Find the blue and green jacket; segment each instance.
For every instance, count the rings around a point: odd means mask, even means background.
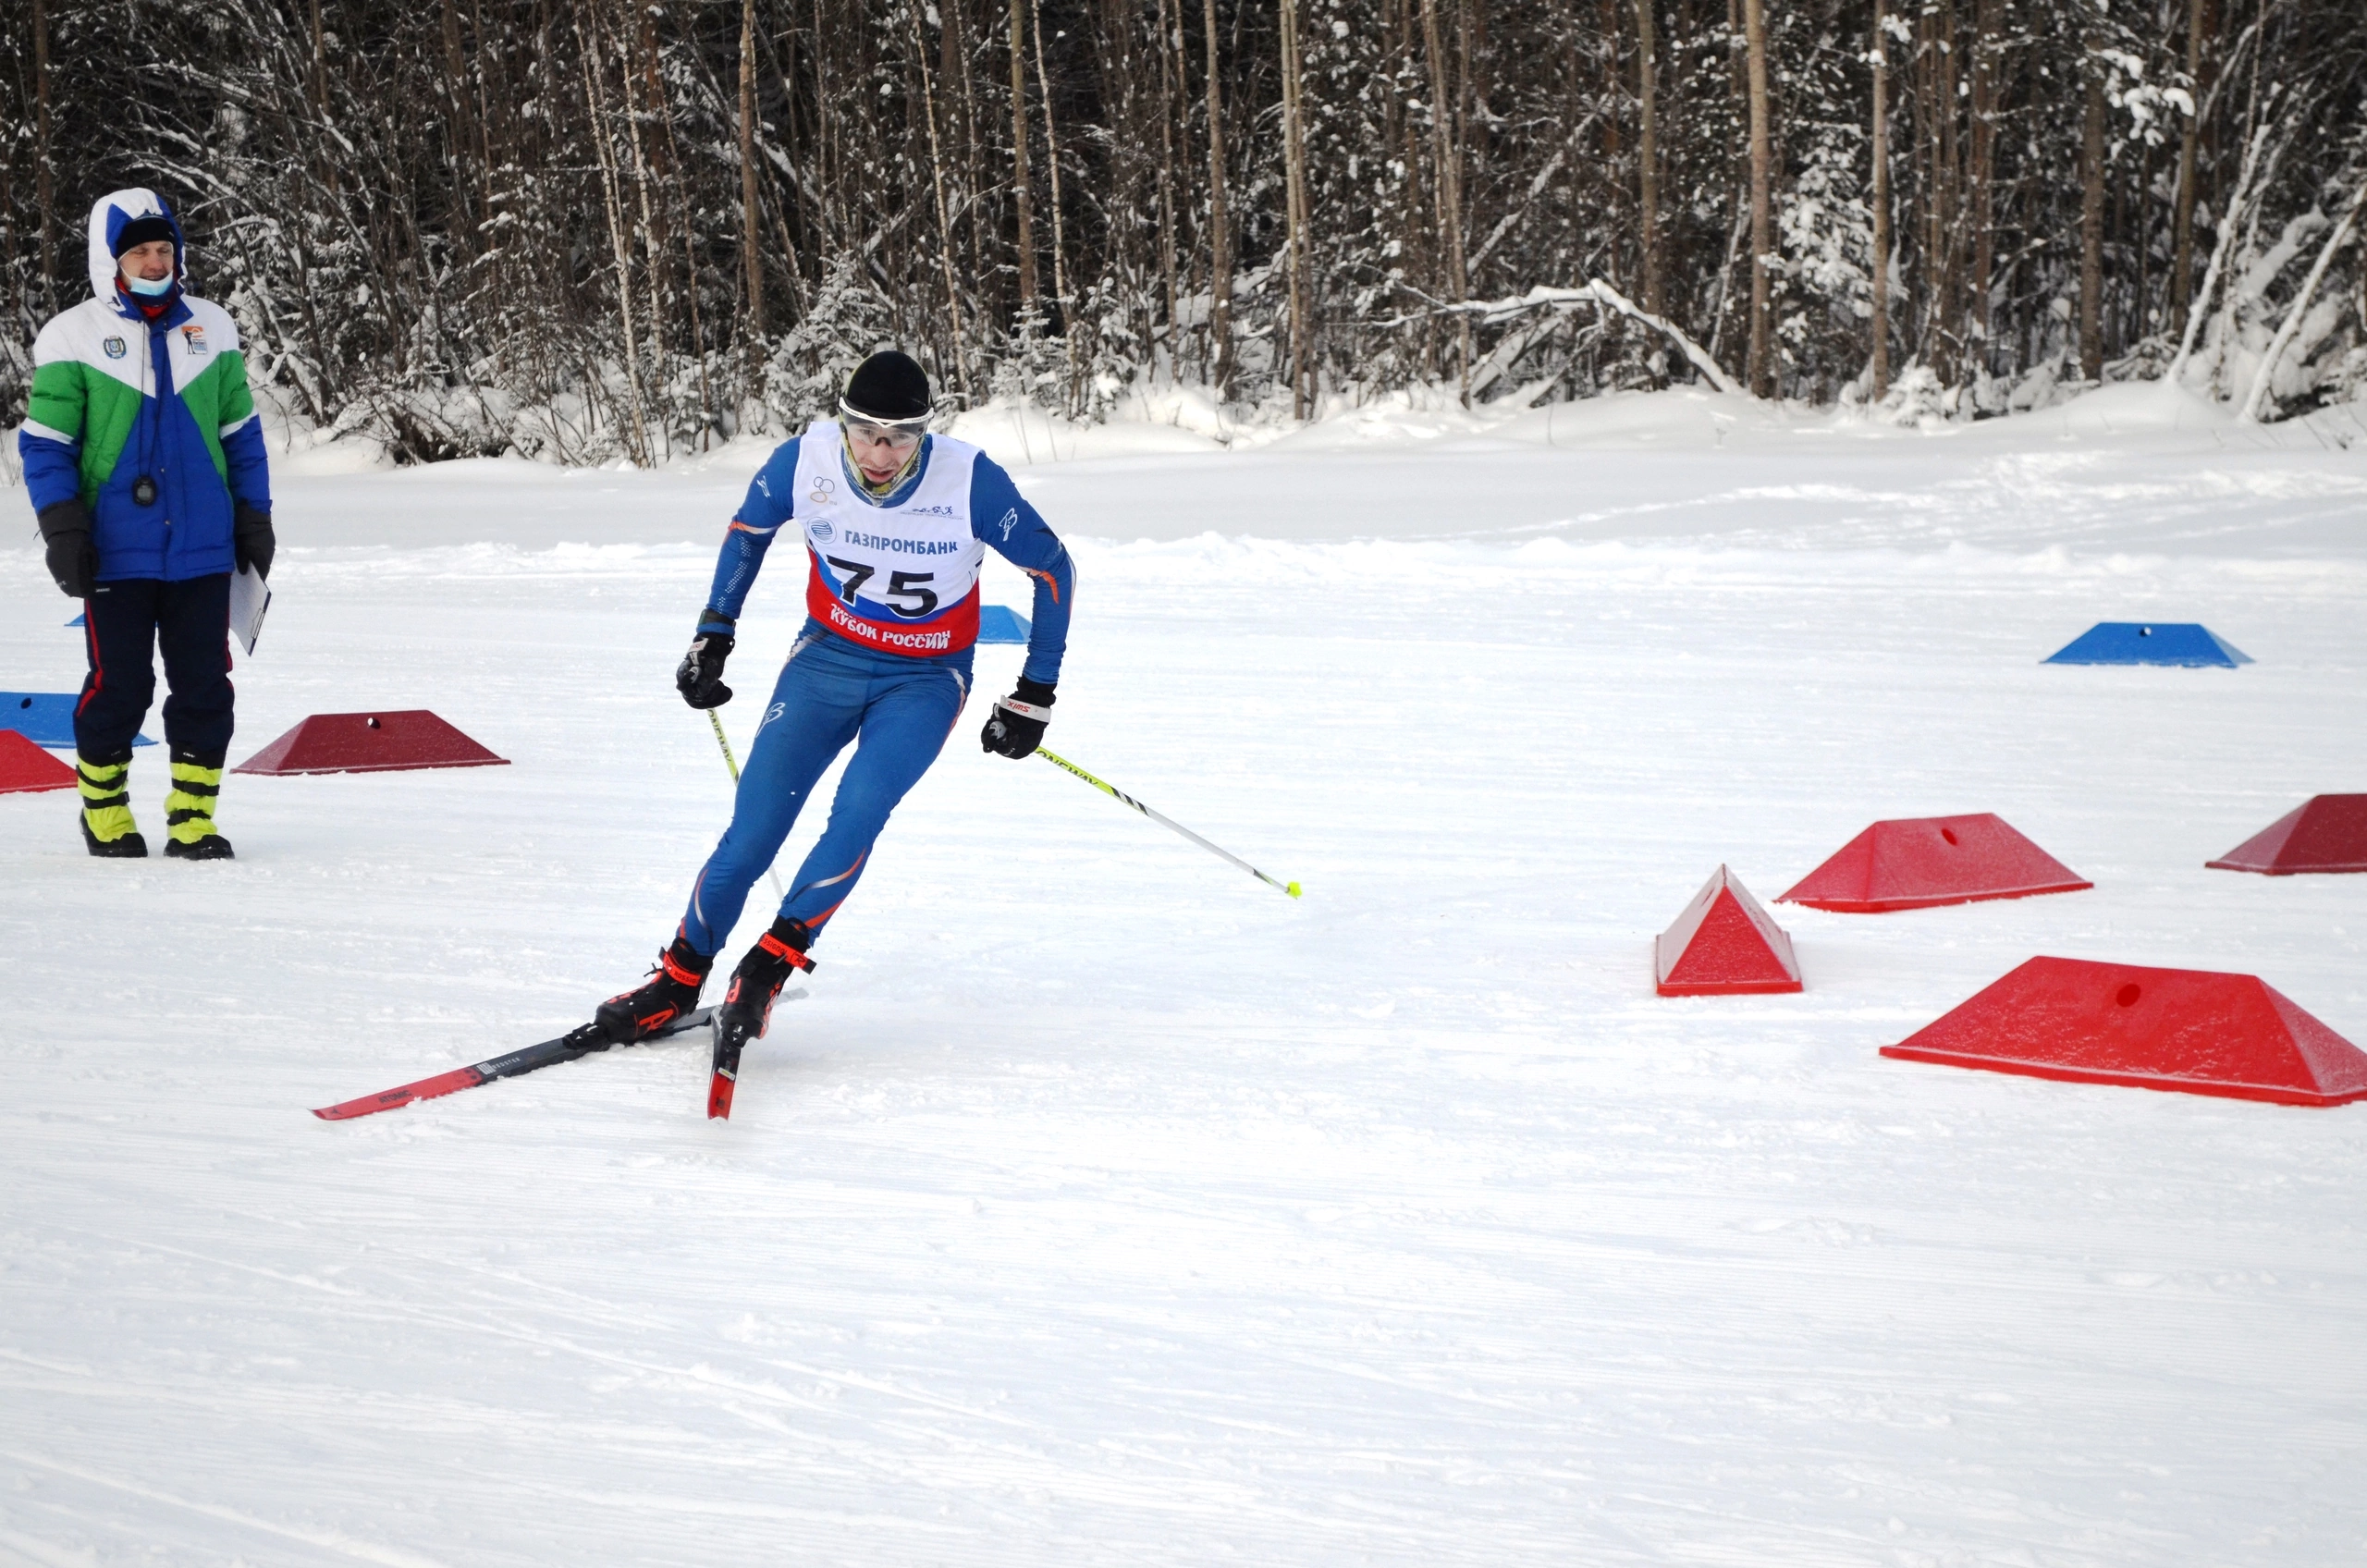
[[[236,504],[270,509],[266,451],[247,377],[237,326],[222,309],[176,290],[167,308],[152,322],[117,287],[114,242],[127,223],[159,214],[173,227],[178,280],[186,263],[179,226],[163,202],[146,190],[126,190],[103,198],[93,206],[89,227],[89,268],[94,297],[50,320],[35,339],[32,389],[18,447],[34,511],[79,496],[90,512],[101,581],[142,578],[179,581],[234,570],[233,531]],[[142,507],[132,493],[142,474],[155,481],[156,499]]]

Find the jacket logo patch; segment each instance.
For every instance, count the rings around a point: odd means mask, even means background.
[[[123,359],[128,351],[126,340],[120,336],[110,336],[104,340],[102,347],[104,353],[110,359]]]
[[[207,353],[207,345],[201,327],[191,325],[181,328],[187,349],[192,355]]]

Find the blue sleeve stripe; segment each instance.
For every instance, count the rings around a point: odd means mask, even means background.
[[[705,607],[731,617],[736,622],[776,534],[794,513],[787,497],[791,494],[800,440],[795,438],[779,446],[752,480],[742,505],[726,530]]]
[[[1021,496],[1004,470],[982,455],[975,460],[972,492],[973,533],[1033,579],[1035,586],[1029,651],[1022,671],[1027,679],[1049,685],[1058,682],[1074,597],[1074,570],[1069,553],[1030,503]]]

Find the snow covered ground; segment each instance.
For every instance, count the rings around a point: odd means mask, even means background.
[[[701,1046],[642,1047],[345,1125],[305,1110],[556,1034],[646,967],[729,807],[721,760],[669,682],[751,452],[656,473],[563,473],[513,462],[354,474],[316,452],[282,482],[279,603],[240,676],[240,759],[311,712],[427,705],[514,761],[506,769],[229,781],[234,864],[97,864],[81,854],[67,794],[0,797],[0,925],[17,989],[0,1054],[0,1564],[1135,1564],[2333,1565],[2367,1559],[2367,1106],[2317,1111],[1963,1072],[1875,1054],[2034,952],[2256,972],[2352,1040],[2367,1042],[2367,878],[2249,878],[2201,866],[2312,792],[2367,790],[2367,452],[2324,425],[2258,431],[2138,387],[2016,421],[1921,435],[1669,395],[1480,423],[1384,411],[1227,454],[1172,426],[1074,436],[1020,477],[1080,557],[1080,611],[1050,744],[1308,892],[1294,904],[1045,766],[981,756],[975,711],[891,827],[812,985],[748,1058],[733,1121],[705,1121]],[[2098,884],[2093,892],[1870,918],[1775,907],[1800,948],[1804,996],[1673,1002],[1651,995],[1649,943],[1722,860],[1769,900],[1874,817],[1995,810]],[[2099,619],[2201,619],[2260,661],[2237,672],[2044,668],[2036,661]],[[0,687],[67,690],[81,656],[33,550],[0,551]],[[799,613],[793,558],[757,587],[725,718],[742,744]],[[141,753],[134,802],[157,831],[162,752]],[[0,493],[0,538],[29,537],[17,488]],[[980,684],[1001,690],[1019,650],[991,648]]]

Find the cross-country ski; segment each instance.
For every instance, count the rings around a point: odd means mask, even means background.
[[[501,1079],[515,1077],[612,1048],[614,1045],[595,1024],[584,1024],[558,1037],[467,1066],[460,1067],[376,1094],[314,1109],[313,1114],[324,1120],[343,1121],[392,1109]],[[711,1010],[703,1009],[679,1018],[641,1037],[645,1040],[663,1039],[678,1034],[706,1027],[711,1022]]]

